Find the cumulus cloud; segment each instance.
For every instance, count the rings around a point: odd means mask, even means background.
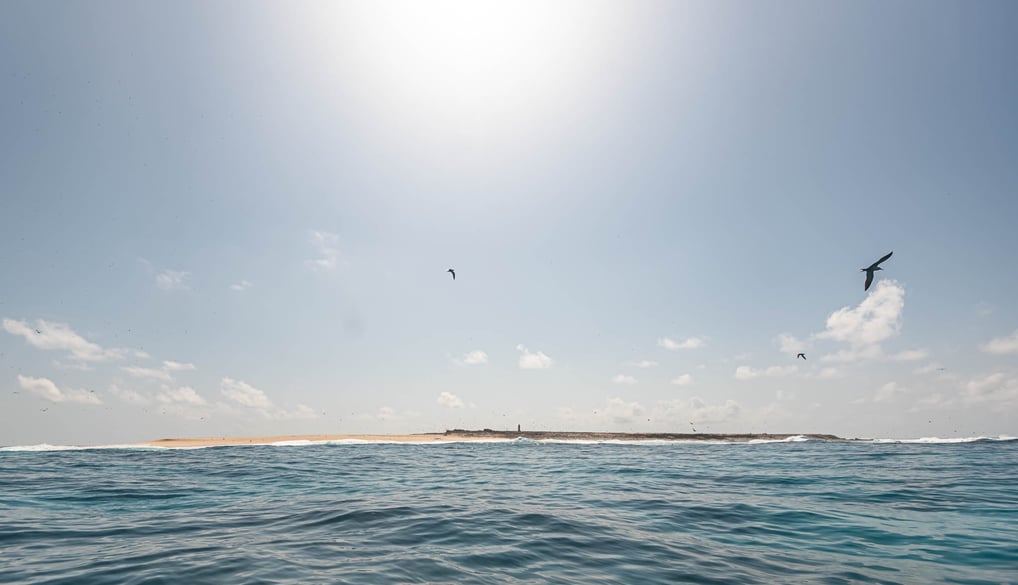
[[[925,359],[929,356],[929,352],[924,349],[913,349],[909,350],[906,350],[889,356],[888,359],[894,361],[917,361]]]
[[[204,405],[208,402],[202,397],[192,388],[187,386],[175,388],[164,387],[156,396],[157,401],[166,404],[173,404],[177,403],[189,405]]]
[[[111,384],[108,391],[115,396],[126,402],[138,404],[147,404],[150,400],[138,392],[131,389],[121,387],[115,384]]]
[[[657,340],[658,346],[668,350],[672,350],[695,349],[703,346],[704,342],[701,338],[693,337],[688,338],[680,342],[667,337],[662,337]]]
[[[313,270],[322,272],[333,271],[337,267],[340,255],[339,250],[339,239],[337,234],[324,231],[311,230],[309,239],[316,252],[316,257],[312,259],[306,260],[305,264]]]
[[[1000,354],[1010,354],[1014,353],[1018,354],[1018,330],[1017,330],[1009,336],[992,339],[986,343],[979,346],[980,350],[987,353]]]
[[[550,368],[554,360],[542,352],[530,352],[524,345],[520,344],[515,347],[521,353],[518,366],[522,369],[543,369]]]
[[[399,411],[389,406],[381,406],[375,414],[367,414],[357,415],[359,419],[371,421],[380,421],[384,422],[403,421],[420,417],[421,413],[414,411]]]
[[[247,280],[241,280],[240,282],[236,283],[230,285],[229,289],[236,291],[241,292],[246,290],[253,286],[253,283]]]
[[[190,277],[190,273],[186,271],[176,271],[167,269],[160,272],[155,276],[156,285],[161,289],[169,291],[179,290],[184,291],[191,290],[187,282]]]
[[[49,322],[41,319],[37,320],[34,327],[23,321],[6,318],[3,321],[3,327],[7,332],[24,337],[27,342],[34,347],[45,350],[59,350],[68,352],[72,359],[82,362],[97,362],[122,359],[126,356],[136,352],[125,349],[105,349],[98,345],[85,339],[74,331],[66,324]]]
[[[188,371],[196,369],[194,365],[190,363],[183,363],[172,361],[164,361],[162,368],[150,368],[135,366],[124,366],[120,368],[124,372],[133,377],[157,380],[168,382],[173,380],[173,376],[170,372]]]
[[[822,358],[826,361],[850,361],[880,357],[880,344],[890,338],[900,333],[905,291],[895,280],[881,280],[857,307],[844,307],[834,312],[828,317],[825,330],[815,336],[820,339],[828,339],[849,344],[850,348]]]
[[[739,366],[735,372],[735,378],[739,380],[749,380],[761,377],[781,377],[795,374],[798,370],[798,366],[773,366],[763,369],[755,369],[749,366]]]
[[[619,374],[612,378],[612,382],[619,384],[632,385],[637,384],[637,379],[632,376]]]
[[[442,392],[437,399],[437,403],[442,406],[449,408],[462,408],[464,405],[461,399],[457,396],[449,392]]]
[[[626,402],[620,398],[616,397],[608,399],[604,411],[604,416],[616,423],[628,423],[633,421],[634,419],[643,415],[645,411],[644,407],[637,402]]]
[[[268,410],[274,406],[264,391],[256,388],[244,382],[227,377],[221,380],[220,390],[222,394],[231,401],[242,406],[262,410]]]
[[[648,368],[657,366],[659,362],[648,360],[641,360],[637,361],[626,362],[626,365],[639,368]]]
[[[717,423],[729,421],[739,417],[743,407],[737,402],[729,399],[715,404],[708,403],[699,397],[693,397],[687,400],[660,401],[655,406],[651,416],[683,425],[689,422],[704,423]]]
[[[790,335],[784,334],[780,334],[777,339],[780,346],[780,352],[794,355],[805,351],[806,347],[805,343]]]
[[[20,387],[44,399],[55,403],[66,402],[101,405],[101,399],[93,392],[77,389],[61,389],[53,382],[46,378],[34,378],[18,374],[17,379]]]
[[[946,409],[954,406],[955,399],[945,396],[939,392],[919,398],[916,402],[914,406],[909,409],[909,412],[916,412],[921,410],[933,408],[940,409]]]
[[[676,428],[687,429],[690,422],[703,423],[715,423],[728,421],[738,418],[742,410],[741,405],[733,399],[711,404],[698,397],[682,400],[659,401],[649,407],[645,406],[638,402],[628,402],[619,397],[607,398],[603,406],[583,412],[568,408],[559,409],[559,418],[572,425],[582,425],[587,428],[610,424],[629,424],[646,421],[672,426]]]
[[[147,368],[135,366],[124,366],[119,369],[131,376],[141,378],[147,378],[165,381],[170,381],[172,378],[168,372],[162,369]]]
[[[676,385],[687,385],[692,383],[692,376],[689,374],[683,374],[671,380],[670,383]]]
[[[963,387],[962,398],[966,403],[978,403],[991,401],[1004,402],[1010,402],[1018,400],[1018,376],[1010,375],[1003,372],[995,372],[995,373],[978,376],[967,382]]]
[[[873,398],[873,402],[884,402],[889,401],[902,394],[906,393],[907,389],[903,388],[893,381],[885,384],[877,390]]]
[[[236,411],[236,408],[247,409],[269,419],[315,418],[317,416],[312,408],[303,404],[298,404],[295,410],[287,410],[276,405],[265,392],[243,381],[225,377],[220,381],[220,392],[229,402],[219,406]]]
[[[488,355],[483,350],[475,350],[465,354],[459,358],[458,362],[464,365],[482,365],[488,363]]]

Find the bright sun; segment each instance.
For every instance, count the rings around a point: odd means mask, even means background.
[[[596,0],[539,1],[447,0],[372,0],[328,3],[325,13],[314,17],[319,46],[324,47],[338,77],[332,79],[343,86],[345,95],[358,96],[358,109],[405,133],[426,137],[441,134],[467,137],[516,134],[527,127],[542,126],[587,94],[603,87],[606,81],[598,78],[601,65],[618,57],[626,34],[624,2],[608,3]]]

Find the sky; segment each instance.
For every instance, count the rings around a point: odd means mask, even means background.
[[[0,7],[0,445],[129,443],[167,437],[326,433],[411,433],[463,428],[676,432],[829,433],[847,437],[1018,436],[1018,66],[1018,4],[1011,2],[846,2],[373,0],[338,2],[67,2],[12,0]],[[868,292],[860,270],[893,250]]]

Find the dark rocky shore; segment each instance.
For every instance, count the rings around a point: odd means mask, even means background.
[[[550,431],[499,431],[490,429],[476,430],[453,429],[444,431],[447,437],[507,439],[523,438],[535,440],[545,440],[549,439],[562,440],[595,441],[613,440],[624,441],[628,440],[635,441],[657,440],[668,441],[714,441],[745,442],[753,440],[783,440],[791,437],[802,436],[812,440],[835,441],[847,441],[850,440],[829,434],[789,434],[755,433],[737,434],[723,433],[719,434],[705,433],[631,433],[609,432],[572,432]]]

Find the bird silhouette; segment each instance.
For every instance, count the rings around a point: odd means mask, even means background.
[[[888,254],[872,264],[868,267],[862,269],[860,270],[866,272],[866,279],[864,287],[864,291],[869,288],[873,280],[875,271],[883,269],[878,266],[893,255],[893,251],[888,253]]]
[[[800,357],[805,360],[806,360],[806,357],[804,353],[798,353],[796,357],[797,359]]]
[[[454,269],[451,268],[446,271],[448,272],[452,275],[452,279],[455,280],[456,278],[456,274]]]

